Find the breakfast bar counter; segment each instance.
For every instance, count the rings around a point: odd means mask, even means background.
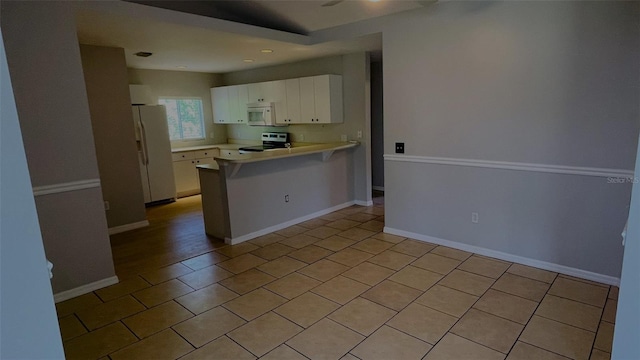
[[[359,142],[337,142],[335,143],[326,143],[302,145],[295,145],[289,148],[268,150],[261,152],[227,155],[221,155],[215,159],[219,167],[213,164],[199,165],[200,169],[218,170],[220,166],[228,167],[233,169],[227,173],[232,177],[238,172],[242,164],[293,157],[321,153],[324,162],[332,155],[334,151],[349,149],[358,146]]]
[[[204,220],[206,234],[223,239],[228,243],[235,244],[264,235],[354,204],[353,157],[353,150],[360,144],[356,142],[337,142],[333,143],[295,145],[291,148],[277,149],[245,154],[228,155],[216,157],[216,163],[198,166],[201,188]]]

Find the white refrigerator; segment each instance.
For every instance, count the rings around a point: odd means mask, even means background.
[[[165,107],[161,105],[145,105],[143,106],[132,106],[133,117],[138,147],[138,155],[145,203],[167,200],[176,200],[176,190],[173,169],[171,148]]]

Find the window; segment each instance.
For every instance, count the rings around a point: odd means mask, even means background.
[[[159,104],[166,107],[168,125],[169,129],[170,140],[191,140],[206,139],[205,133],[202,106],[202,100],[199,98],[159,98]]]

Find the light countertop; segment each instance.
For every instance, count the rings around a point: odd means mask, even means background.
[[[334,151],[352,148],[358,146],[359,142],[338,142],[332,143],[311,144],[295,146],[289,149],[274,149],[261,152],[256,152],[252,153],[220,156],[215,158],[218,164],[212,164],[198,165],[197,167],[201,169],[212,170],[218,170],[220,165],[227,163],[234,164],[242,164],[270,160],[285,158],[289,157],[300,156],[317,153],[324,153],[329,154]]]
[[[176,148],[171,149],[172,153],[177,153],[181,152],[194,151],[202,150],[213,149],[235,150],[239,149],[239,148],[248,145],[238,144],[214,144],[210,145],[206,145]]]

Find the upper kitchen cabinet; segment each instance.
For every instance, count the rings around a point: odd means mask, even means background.
[[[263,102],[274,103],[276,123],[284,125],[295,124],[320,124],[343,123],[342,77],[338,75],[322,75],[317,76],[239,85],[211,88],[212,103],[214,108],[214,123],[225,124],[247,123],[247,103]]]
[[[237,85],[233,86],[229,86],[229,105],[232,119],[237,121],[234,123],[247,123],[248,119],[247,107],[248,99],[248,89],[247,85]]]
[[[301,119],[299,123],[311,123],[316,124],[339,123],[343,123],[342,77],[338,75],[322,75],[310,77],[300,78],[299,83],[300,109]]]
[[[281,101],[276,103],[276,122],[279,124],[299,124],[304,123],[301,117],[300,110],[300,86],[299,79],[291,79],[280,81],[279,82],[278,90]]]
[[[217,87],[211,89],[211,98],[212,102],[214,119],[214,123],[231,123],[230,118],[230,111],[228,97],[228,87]]]
[[[265,96],[266,101],[273,102],[275,107],[276,123],[281,124],[286,124],[289,117],[287,96],[286,87],[286,80],[282,80],[276,81],[267,82],[264,88],[268,91]]]
[[[235,85],[233,86],[227,86],[212,88],[211,93],[214,115],[214,123],[223,124],[247,123],[247,109],[246,105],[249,101],[248,96],[248,85]]]
[[[278,95],[279,81],[270,81],[266,82],[248,84],[249,100],[250,103],[257,102],[276,102],[279,100]]]

